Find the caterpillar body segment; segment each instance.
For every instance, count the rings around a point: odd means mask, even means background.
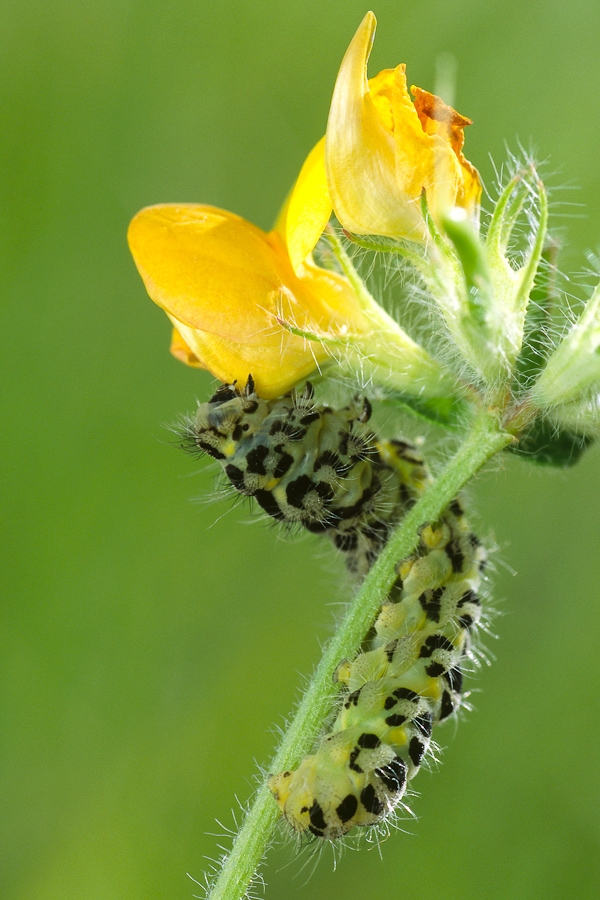
[[[395,755],[391,746],[383,743],[374,735],[359,726],[328,735],[322,743],[317,759],[312,756],[306,757],[295,772],[284,772],[270,778],[269,786],[288,823],[298,833],[309,832],[319,838],[334,840],[344,835],[356,825],[366,826],[376,824],[394,808],[388,797],[396,795],[400,798],[404,792],[407,774],[404,761]],[[365,771],[371,773],[366,778]]]

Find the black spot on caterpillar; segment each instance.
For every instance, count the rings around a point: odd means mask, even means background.
[[[394,811],[429,748],[433,725],[451,716],[460,707],[463,681],[462,661],[469,649],[470,633],[482,615],[478,592],[486,555],[479,541],[471,534],[459,499],[452,501],[438,521],[423,526],[415,553],[398,563],[396,581],[375,622],[373,648],[339,664],[335,676],[344,691],[338,715],[330,731],[296,769],[271,776],[268,784],[285,818],[295,831],[333,841],[356,827],[377,824]],[[201,404],[185,435],[184,445],[207,453],[220,462],[229,480],[240,493],[254,497],[272,518],[328,535],[345,557],[349,570],[362,578],[377,557],[391,529],[423,491],[429,476],[416,447],[401,441],[381,442],[365,427],[370,415],[369,401],[356,399],[341,411],[315,405],[310,384],[301,394],[267,402],[256,396],[251,377],[243,390],[224,384],[207,403]]]

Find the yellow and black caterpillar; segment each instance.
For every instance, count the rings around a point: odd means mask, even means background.
[[[312,756],[306,757],[297,769],[271,776],[269,786],[283,814],[295,831],[334,841],[355,827],[378,824],[396,808],[428,749],[434,724],[451,716],[461,704],[463,672],[461,663],[469,648],[470,634],[482,614],[478,591],[487,554],[470,531],[459,499],[453,500],[439,520],[423,527],[414,555],[398,563],[396,581],[376,620],[372,648],[340,663],[335,676],[344,691],[337,719]],[[374,562],[391,529],[423,491],[429,476],[416,447],[401,441],[380,442],[365,426],[371,411],[366,399],[338,411],[314,404],[310,384],[301,394],[267,402],[258,397],[250,377],[244,389],[224,384],[207,403],[201,404],[185,435],[185,446],[206,452],[220,462],[232,485],[243,494],[255,497],[264,510],[275,519],[329,535],[344,554],[349,570],[362,578]]]

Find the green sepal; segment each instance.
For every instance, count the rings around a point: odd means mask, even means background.
[[[504,258],[513,229],[522,209],[530,190],[529,181],[534,169],[525,167],[515,174],[505,187],[498,198],[488,230],[486,240],[486,244],[494,258]]]
[[[516,380],[519,385],[525,386],[534,381],[546,365],[548,352],[541,352],[541,348],[548,348],[547,330],[550,324],[552,310],[556,306],[557,296],[556,280],[559,245],[555,240],[548,242],[544,247],[541,258],[542,262],[538,267],[533,287],[530,294],[525,320],[523,345],[515,367]]]
[[[468,408],[466,403],[460,399],[448,397],[429,398],[427,399],[415,397],[403,392],[395,391],[386,391],[386,398],[382,401],[384,405],[402,406],[410,413],[432,424],[452,429],[456,429],[462,426],[468,417]]]
[[[554,423],[543,417],[539,417],[517,442],[506,449],[536,464],[558,468],[568,468],[575,464],[593,441],[591,437],[566,429],[558,429]]]

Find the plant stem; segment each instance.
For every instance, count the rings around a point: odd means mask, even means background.
[[[330,711],[338,689],[331,679],[340,659],[353,656],[372,624],[385,597],[396,579],[396,564],[414,551],[422,525],[437,518],[460,490],[490,458],[509,444],[514,438],[501,429],[495,412],[484,411],[474,417],[461,447],[398,526],[363,583],[355,600],[333,638],[328,645],[290,726],[271,765],[273,773],[295,768],[310,750]],[[268,845],[279,811],[265,782],[260,788],[210,894],[210,900],[241,900],[245,895]]]

